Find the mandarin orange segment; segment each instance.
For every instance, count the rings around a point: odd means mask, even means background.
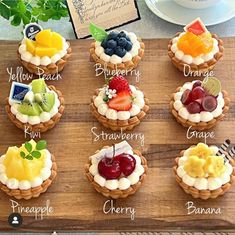
[[[189,55],[193,56],[191,57],[196,57],[202,54],[205,54],[211,51],[213,47],[213,41],[211,35],[207,33],[198,36],[190,32],[186,32],[179,40],[177,44],[178,48],[184,52],[184,54]]]

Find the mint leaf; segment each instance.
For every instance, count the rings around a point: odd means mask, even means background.
[[[36,148],[37,150],[41,150],[46,149],[47,145],[47,142],[45,140],[41,140],[37,142],[39,143],[36,144]]]
[[[26,158],[28,160],[33,160],[33,157],[31,155],[27,155]]]
[[[25,154],[22,150],[20,153],[20,156],[23,158],[25,158]]]
[[[91,23],[90,22],[89,29],[91,34],[95,40],[101,42],[107,37],[108,33],[103,29],[96,26],[95,24]]]
[[[41,157],[41,153],[38,151],[34,151],[30,154],[35,158],[37,158],[37,159]]]
[[[8,20],[9,20],[10,16],[11,16],[11,12],[9,8],[4,4],[1,2],[0,3],[0,15],[4,18]]]
[[[32,151],[32,147],[31,143],[27,142],[24,144],[26,149],[29,153]]]
[[[21,22],[21,18],[17,13],[13,18],[13,20],[11,22],[12,25],[15,26],[19,26]]]

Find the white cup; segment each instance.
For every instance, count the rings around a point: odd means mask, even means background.
[[[202,9],[211,7],[221,2],[221,0],[174,0],[176,3],[184,7],[192,9]]]

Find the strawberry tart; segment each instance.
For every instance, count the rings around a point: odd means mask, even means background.
[[[200,198],[205,200],[211,198],[216,198],[222,195],[230,189],[235,180],[235,164],[234,160],[230,158],[226,158],[227,153],[220,153],[220,149],[216,146],[209,146],[200,142],[197,146],[192,146],[186,150],[180,152],[180,157],[175,159],[176,164],[173,168],[177,183],[180,185],[187,194],[191,194],[195,198]]]
[[[94,117],[105,127],[115,131],[120,130],[130,130],[137,126],[146,115],[149,109],[148,103],[149,103],[143,92],[134,86],[128,84],[128,82],[125,78],[120,75],[112,77],[103,88],[97,89],[94,96],[92,97],[91,110]]]
[[[172,62],[180,71],[202,74],[213,69],[215,65],[223,55],[224,48],[222,40],[215,34],[211,34],[206,28],[202,21],[198,18],[192,22],[184,27],[184,32],[180,33],[177,33],[175,37],[169,42],[168,47],[168,54]]]
[[[225,90],[221,90],[221,83],[217,78],[213,77],[207,77],[202,82],[198,80],[191,82],[186,82],[182,87],[178,87],[175,93],[172,94],[170,104],[170,108],[171,112],[178,122],[185,127],[192,127],[192,129],[202,131],[214,127],[218,122],[222,120],[229,109],[230,100],[228,94]]]
[[[144,55],[145,46],[141,39],[136,37],[136,33],[123,31],[119,32],[113,31],[109,33],[98,27],[91,23],[90,27],[90,31],[92,35],[95,40],[91,45],[90,49],[90,53],[92,60],[104,67],[105,70],[117,70],[130,71],[137,67],[141,60]]]
[[[125,198],[129,196],[134,194],[140,187],[143,183],[145,179],[147,172],[147,161],[138,150],[133,150],[131,146],[125,141],[122,142],[111,147],[104,147],[100,150],[97,151],[94,155],[90,156],[88,163],[85,166],[85,175],[90,183],[91,182],[96,191],[100,193],[106,197],[110,197],[115,199],[120,198]]]

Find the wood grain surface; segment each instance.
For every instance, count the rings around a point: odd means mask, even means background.
[[[130,220],[130,215],[120,214],[104,214],[102,210],[104,202],[108,199],[97,193],[84,177],[84,166],[89,156],[104,145],[110,144],[114,141],[95,141],[91,131],[91,127],[97,127],[96,133],[112,133],[101,126],[91,115],[89,107],[90,100],[96,88],[101,87],[104,83],[103,75],[95,78],[94,63],[90,61],[88,49],[90,40],[79,40],[71,42],[73,54],[69,62],[62,73],[62,80],[47,82],[56,86],[64,94],[66,106],[65,112],[59,124],[52,130],[42,134],[42,139],[47,139],[49,150],[56,156],[58,168],[58,175],[56,180],[46,193],[35,199],[28,201],[17,201],[23,206],[44,206],[48,199],[55,212],[41,220],[35,220],[34,216],[23,214],[24,221],[20,231],[88,231],[197,231],[201,230],[208,231],[231,231],[235,229],[235,186],[222,197],[217,199],[208,201],[196,200],[185,194],[175,181],[172,171],[174,160],[181,150],[200,141],[200,139],[186,139],[186,129],[175,122],[168,109],[170,97],[176,88],[192,78],[186,78],[172,66],[167,55],[168,39],[144,40],[146,47],[145,56],[138,69],[141,73],[140,82],[136,83],[135,75],[128,75],[130,83],[136,85],[142,89],[150,100],[150,111],[142,123],[131,132],[134,133],[142,133],[145,137],[144,147],[139,140],[130,141],[132,146],[142,151],[148,162],[149,167],[148,176],[144,185],[135,195],[123,200],[114,200],[115,206],[134,207],[136,211],[136,217],[134,221]],[[20,65],[16,58],[17,42],[0,41],[0,131],[1,136],[0,153],[4,154],[9,146],[22,144],[25,140],[24,133],[13,125],[7,118],[4,108],[4,100],[9,94],[11,84],[8,82],[9,76],[6,69],[12,67],[14,71]],[[222,61],[218,63],[214,71],[216,76],[221,79],[224,88],[229,92],[232,102],[230,111],[225,120],[214,129],[216,137],[207,142],[220,145],[227,137],[235,144],[235,128],[234,124],[235,118],[235,38],[230,38],[224,39],[225,53]],[[7,223],[8,215],[12,212],[8,195],[0,191],[0,231],[13,230]],[[199,207],[207,208],[211,207],[216,208],[221,207],[222,215],[188,215],[185,205],[187,201],[192,201]]]

